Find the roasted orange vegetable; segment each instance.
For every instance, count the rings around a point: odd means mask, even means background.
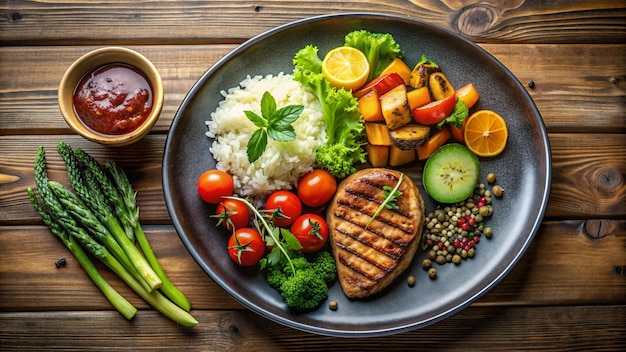
[[[390,147],[389,164],[391,166],[397,166],[409,163],[415,160],[416,157],[416,153],[415,149],[405,150],[400,149],[394,146]]]
[[[379,99],[379,93],[375,90],[371,91],[362,97],[358,99],[358,104],[359,110],[365,122],[370,122],[383,121],[384,119],[383,117]]]
[[[432,101],[430,95],[428,87],[422,87],[420,88],[411,90],[407,92],[407,97],[411,110],[426,105]]]
[[[365,126],[366,136],[369,144],[376,145],[387,146],[391,146],[392,144],[388,127],[384,124],[380,123],[367,123],[366,121]]]
[[[372,167],[381,167],[386,166],[389,158],[389,151],[390,147],[388,146],[378,145],[366,144],[365,148],[367,153],[368,160]]]
[[[456,97],[465,103],[468,109],[470,109],[477,102],[479,98],[479,94],[478,92],[472,83],[469,83],[464,86],[460,88],[456,91]]]
[[[395,58],[382,72],[379,76],[380,77],[390,73],[396,73],[402,77],[405,85],[409,85],[411,74],[411,70],[401,58]]]
[[[423,160],[427,159],[431,155],[449,139],[451,135],[450,131],[446,128],[443,128],[432,134],[426,142],[420,146],[416,148],[417,154],[419,160]]]

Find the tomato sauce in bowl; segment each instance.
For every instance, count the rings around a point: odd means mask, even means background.
[[[73,100],[74,110],[82,122],[95,132],[108,135],[122,135],[133,131],[139,127],[151,113],[153,105],[153,95],[152,88],[146,75],[140,70],[133,66],[120,63],[112,63],[100,67],[82,77],[74,93]]]

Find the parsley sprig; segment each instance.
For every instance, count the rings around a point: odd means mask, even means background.
[[[294,140],[296,136],[294,128],[291,124],[297,120],[302,112],[304,107],[301,105],[290,105],[277,109],[275,98],[267,91],[263,95],[261,101],[261,116],[252,111],[248,110],[244,111],[247,118],[255,124],[258,128],[252,135],[247,147],[247,154],[249,162],[252,163],[258,159],[266,149],[268,141],[268,137],[280,142],[286,142]]]
[[[403,193],[399,189],[400,185],[402,182],[404,175],[405,174],[401,173],[397,183],[393,189],[389,186],[384,186],[382,192],[382,193],[385,198],[368,222],[365,226],[366,230],[373,221],[382,211],[385,207],[392,210],[398,209],[397,200]]]

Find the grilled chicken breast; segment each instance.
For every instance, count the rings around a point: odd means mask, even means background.
[[[402,193],[396,200],[399,209],[392,210],[384,208],[367,227],[367,224],[385,199],[383,192],[383,186],[395,187],[400,177],[400,172],[382,168],[369,168],[354,173],[341,182],[327,212],[327,221],[329,226],[331,243],[338,270],[338,279],[346,296],[350,298],[364,298],[379,292],[386,287],[401,273],[408,267],[419,245],[424,219],[424,202],[417,188],[408,176],[404,176],[399,189]]]

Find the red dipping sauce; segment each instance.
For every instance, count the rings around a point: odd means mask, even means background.
[[[139,127],[145,120],[152,110],[153,100],[152,88],[146,75],[135,67],[125,64],[115,63],[105,65],[85,75],[79,83],[74,93],[73,102],[76,113],[85,125],[98,133],[112,135],[121,135],[131,132]]]

